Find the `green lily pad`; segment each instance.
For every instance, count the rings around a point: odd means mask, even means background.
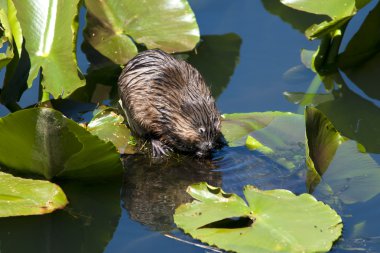
[[[120,1],[116,0],[102,1],[87,0],[85,3],[88,11],[87,18],[87,25],[84,32],[85,39],[96,49],[114,62],[120,64],[124,64],[135,55],[138,53],[134,41],[140,44],[144,44],[148,49],[159,48],[169,53],[187,51],[193,49],[199,40],[199,29],[191,8],[186,0],[155,0],[144,3],[134,0],[126,0]]]
[[[34,108],[18,111],[0,119],[0,163],[8,168],[27,173],[34,173],[43,176],[48,179],[55,177],[86,178],[92,179],[119,175],[122,171],[119,155],[112,143],[106,143],[90,133],[73,121],[63,116],[60,112],[47,108]]]
[[[244,193],[247,203],[237,195],[223,192],[220,188],[216,188],[203,183],[189,186],[187,192],[196,200],[177,208],[174,217],[175,224],[193,237],[211,245],[230,251],[241,252],[329,252],[333,242],[341,235],[343,225],[340,216],[332,209],[308,194],[297,196],[289,191],[281,189],[262,191],[252,186],[245,186]]]
[[[131,136],[130,131],[124,122],[124,119],[121,115],[117,114],[113,108],[102,106],[94,113],[93,119],[89,122],[87,126],[87,130],[101,139],[108,142],[108,141],[112,142],[121,154],[131,154],[135,153],[133,146],[129,144]]]
[[[363,7],[366,3],[363,1],[357,5],[355,0],[322,0],[318,1],[308,0],[281,0],[281,2],[287,6],[298,10],[315,14],[324,15],[329,16],[332,20],[322,22],[318,24],[314,24],[305,31],[306,36],[310,39],[314,39],[322,36],[330,32],[338,29],[348,21],[357,11],[357,7]]]
[[[18,178],[6,173],[0,172],[0,178],[1,182],[0,187],[0,217],[4,217],[26,215],[34,215],[50,213],[57,209],[63,209],[68,202],[64,193],[58,185],[51,183],[47,181],[37,180]]]
[[[0,4],[0,36],[1,34],[0,41],[0,47],[1,49],[4,45],[8,45],[5,51],[5,52],[0,53],[0,69],[7,65],[12,59],[14,57],[13,46],[13,37],[11,29],[10,22],[8,15],[8,7],[6,2],[2,1]]]
[[[367,201],[380,193],[380,186],[378,183],[380,179],[380,166],[373,160],[369,154],[364,153],[365,149],[355,141],[349,140],[341,135],[327,118],[318,110],[314,108],[308,107],[305,112],[306,124],[307,148],[307,164],[309,168],[307,176],[307,185],[310,191],[314,191],[314,194],[331,195],[338,197],[339,200],[346,204],[350,204]]]
[[[321,0],[317,1],[309,0],[281,0],[281,4],[282,3],[287,6],[298,10],[321,15],[327,15],[332,18],[348,16],[357,10],[356,9],[355,4],[355,0]]]
[[[5,16],[1,16],[1,21],[4,17],[4,22],[8,24],[9,25],[5,25],[4,26],[3,21],[0,22],[5,30],[4,33],[7,35],[11,34],[11,36],[7,36],[7,40],[9,40],[11,48],[14,41],[19,55],[21,54],[23,39],[21,27],[19,21],[18,21],[16,16],[17,12],[13,3],[12,0],[6,0],[0,2],[0,7],[4,12]]]
[[[314,14],[297,10],[284,5],[278,0],[261,0],[262,5],[268,12],[281,18],[285,22],[291,25],[293,29],[295,29],[302,33],[304,33],[307,28],[314,24],[323,22],[328,17]]]
[[[77,26],[77,22],[76,17],[78,13],[78,4],[79,0],[67,1],[32,1],[14,0],[13,2],[17,11],[17,17],[20,23],[25,41],[25,46],[30,58],[31,66],[28,79],[28,85],[31,86],[33,81],[37,76],[41,68],[42,70],[42,85],[45,91],[50,93],[56,98],[60,96],[65,97],[78,88],[86,84],[79,74],[75,57],[75,46]]]

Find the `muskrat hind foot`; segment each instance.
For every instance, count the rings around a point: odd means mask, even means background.
[[[158,140],[153,139],[151,140],[152,152],[152,157],[155,158],[159,158],[164,155],[165,156],[169,156],[169,152],[172,152],[172,149],[167,146],[160,141]]]

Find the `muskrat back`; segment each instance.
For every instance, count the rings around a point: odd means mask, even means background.
[[[129,61],[123,70],[118,81],[120,95],[130,128],[136,136],[152,142],[153,157],[166,155],[169,150],[191,153],[201,156],[207,155],[221,136],[220,127],[220,115],[216,107],[215,102],[204,80],[198,71],[185,61],[175,59],[174,57],[160,50],[147,50],[139,54]]]

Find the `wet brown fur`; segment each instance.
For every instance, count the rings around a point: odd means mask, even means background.
[[[159,50],[148,50],[139,54],[127,63],[118,80],[120,94],[124,109],[127,115],[128,123],[135,135],[147,140],[152,140],[152,145],[157,142],[164,147],[164,151],[170,149],[192,153],[202,156],[206,154],[214,147],[217,140],[220,136],[220,115],[216,107],[215,102],[204,80],[198,71],[189,64]]]

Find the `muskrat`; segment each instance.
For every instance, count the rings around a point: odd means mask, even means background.
[[[199,157],[207,156],[217,144],[221,138],[220,121],[220,114],[216,107],[215,101],[211,94],[209,89],[201,75],[194,67],[184,61],[178,59],[158,49],[141,52],[127,63],[120,76],[118,82],[120,95],[129,126],[133,134],[151,143],[153,157],[160,157],[167,154],[171,151],[177,151],[185,153],[194,154]]]

